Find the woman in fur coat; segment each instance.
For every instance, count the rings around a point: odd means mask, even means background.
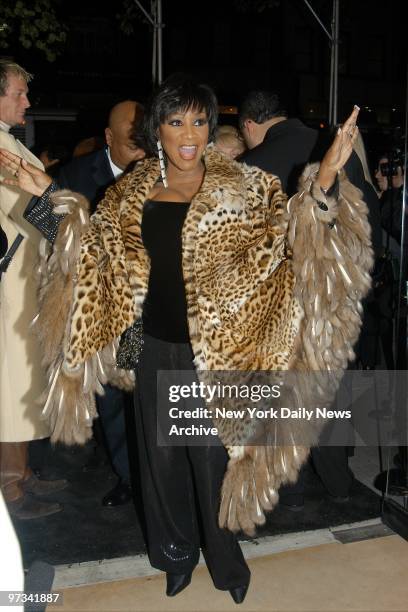
[[[224,444],[160,445],[157,439],[157,417],[162,399],[157,392],[158,371],[193,370],[202,381],[208,371],[264,371],[339,372],[346,367],[360,328],[361,300],[369,289],[372,258],[366,205],[342,171],[357,133],[357,106],[339,131],[320,165],[306,168],[297,194],[288,202],[278,179],[256,168],[232,161],[209,146],[217,123],[217,103],[212,90],[181,75],[170,77],[153,96],[146,116],[145,135],[155,154],[111,187],[89,220],[86,201],[78,194],[61,190],[50,197],[53,186],[43,173],[3,151],[0,161],[17,174],[18,184],[40,198],[26,216],[52,238],[56,224],[60,227],[51,252],[42,248],[40,310],[36,324],[50,378],[43,411],[53,427],[53,439],[73,443],[88,439],[95,414],[94,395],[105,381],[131,386],[136,378],[135,401],[139,457],[147,531],[148,555],[153,566],[167,573],[167,595],[175,595],[188,585],[201,548],[216,588],[229,591],[237,604],[244,600],[251,576],[233,532],[241,530],[250,533],[266,520],[264,513],[277,503],[279,485],[294,480],[319,432],[318,422],[300,425],[301,437],[284,446],[271,442],[268,420],[263,425],[269,444],[255,444],[246,420],[217,419],[218,437]],[[116,352],[124,330],[130,340],[128,354],[142,349],[133,373],[116,368]],[[142,319],[144,331],[141,338],[133,323]]]

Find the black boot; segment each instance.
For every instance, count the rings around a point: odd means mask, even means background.
[[[112,507],[129,503],[132,499],[132,490],[130,484],[119,480],[115,487],[111,490],[103,497],[102,501],[102,505],[106,507]]]
[[[166,596],[175,596],[190,584],[191,580],[192,574],[191,572],[184,574],[174,574],[166,572],[167,583]]]
[[[236,604],[239,604],[243,602],[246,596],[249,584],[244,586],[242,586],[234,588],[229,590],[230,593],[232,598]]]

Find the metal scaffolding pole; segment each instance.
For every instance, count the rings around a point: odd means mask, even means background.
[[[152,50],[152,82],[154,85],[157,81],[157,55],[158,47],[157,43],[158,31],[154,25],[153,30],[153,34],[152,41],[153,45]],[[154,2],[152,2],[152,14],[154,18],[154,24],[156,23],[156,14],[155,10],[156,8]]]
[[[163,27],[162,18],[162,4],[161,0],[157,0],[157,19],[156,24],[157,36],[157,66],[158,70],[157,74],[158,78],[158,84],[162,84],[161,83],[163,79],[162,48],[162,31]]]
[[[397,369],[406,369],[408,361],[408,316],[407,318],[408,305],[408,229],[407,225],[408,213],[407,201],[408,197],[407,172],[408,148],[408,62],[407,60],[406,75],[405,126],[403,164],[403,182],[402,199],[401,222],[401,247],[399,277],[399,288],[397,314],[397,318],[396,333],[400,332],[405,333],[405,338],[400,338],[396,337],[395,341],[397,358]],[[400,351],[397,348],[399,343]]]
[[[304,2],[330,40],[331,53],[330,72],[329,106],[329,123],[333,128],[337,123],[338,101],[338,65],[339,23],[339,0],[333,0],[332,18],[331,27],[331,35],[328,31],[308,0],[304,0]]]
[[[162,19],[162,0],[151,0],[151,14],[145,9],[139,0],[134,0],[136,5],[142,12],[153,27],[152,56],[152,84],[161,84],[163,77],[163,57],[162,30],[164,26]]]
[[[332,55],[334,55],[332,80],[333,80],[333,96],[331,122],[331,126],[336,126],[338,114],[338,63],[339,41],[339,0],[333,0],[333,18],[331,50]]]

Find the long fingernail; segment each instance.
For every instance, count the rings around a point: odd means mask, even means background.
[[[338,136],[341,132],[341,128],[339,127],[337,131]]]
[[[355,109],[359,111],[360,109],[360,107],[358,105],[354,105],[354,109]]]

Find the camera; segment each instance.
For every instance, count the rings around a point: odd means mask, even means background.
[[[398,173],[398,167],[403,168],[404,164],[403,163],[403,158],[401,150],[397,149],[392,151],[389,156],[389,161],[380,164],[379,167],[382,176],[387,177],[392,176],[396,176]]]

